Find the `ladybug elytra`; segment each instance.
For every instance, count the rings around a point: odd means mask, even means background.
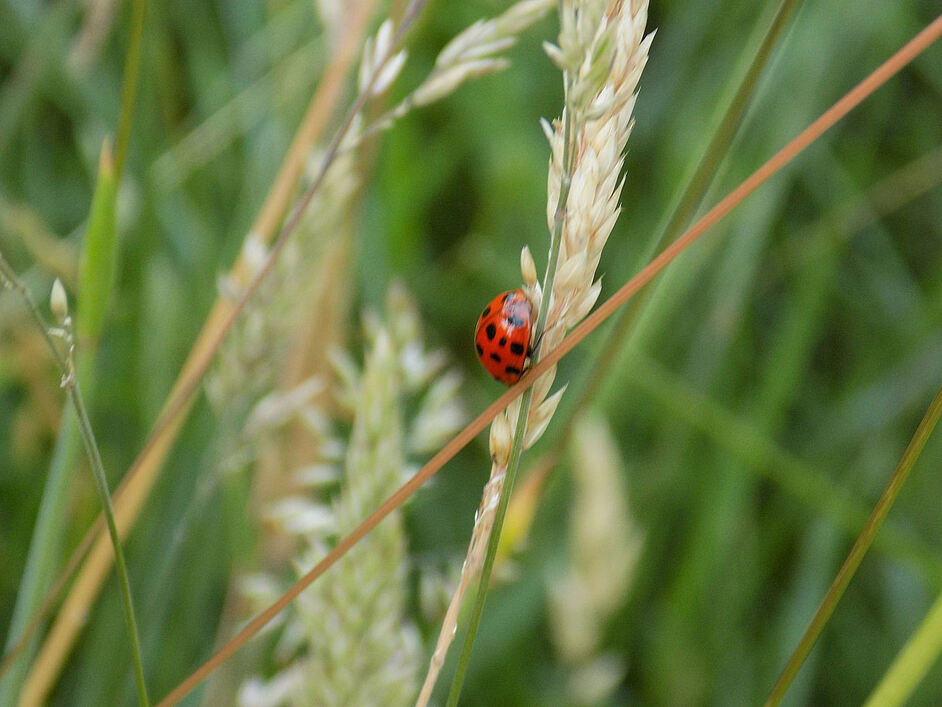
[[[475,334],[475,350],[482,364],[495,379],[507,385],[512,385],[519,380],[526,368],[526,360],[531,353],[530,342],[532,323],[532,305],[521,288],[499,294],[483,311],[477,323]]]

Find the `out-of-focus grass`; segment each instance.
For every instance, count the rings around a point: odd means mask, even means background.
[[[605,634],[605,645],[629,657],[616,702],[750,704],[764,698],[850,546],[846,510],[871,507],[942,376],[942,200],[940,164],[928,163],[923,186],[871,219],[865,191],[942,144],[942,47],[935,45],[761,190],[660,279],[631,349],[622,353],[597,402],[620,442],[633,515],[647,538],[632,588]],[[269,186],[324,61],[312,2],[281,0],[264,3],[151,3],[144,42],[139,101],[119,203],[120,242],[115,297],[100,342],[92,418],[109,474],[120,475],[134,457],[215,295],[216,275],[228,268]],[[512,52],[513,67],[407,119],[383,139],[358,230],[355,305],[379,302],[389,277],[401,275],[419,299],[430,333],[467,372],[464,396],[475,411],[500,392],[475,362],[469,339],[477,313],[493,294],[518,283],[518,250],[525,243],[544,258],[546,145],[536,119],[557,114],[561,101],[558,77],[536,40],[555,31],[547,20]],[[82,74],[65,63],[82,21],[81,4],[1,1],[0,18],[0,247],[43,300],[52,275],[2,216],[21,208],[73,247],[92,196],[98,148],[116,120],[130,10],[122,3],[96,61]],[[242,479],[228,480],[216,494],[196,495],[202,474],[212,468],[214,418],[201,403],[191,417],[127,547],[150,691],[161,696],[211,651],[231,572],[254,561]],[[603,260],[604,295],[632,274],[708,137],[719,98],[767,4],[746,2],[688,3],[654,2],[650,24],[659,30],[642,83],[620,219]],[[881,551],[866,558],[785,703],[839,704],[864,700],[938,594],[940,574],[912,558],[939,555],[942,443],[931,439],[889,518]],[[708,203],[742,178],[927,22],[937,10],[917,0],[865,5],[841,1],[804,4],[762,86]],[[517,580],[491,593],[464,694],[468,704],[562,704],[566,670],[548,638],[545,596],[549,568],[565,562],[568,481],[562,473],[547,487]],[[57,383],[52,367],[27,366],[32,334],[9,297],[0,294],[0,567],[0,627],[8,625],[57,429],[42,404]],[[413,550],[420,563],[440,563],[462,555],[488,465],[484,440],[459,456],[407,511]],[[116,586],[110,579],[53,697],[54,704],[128,703],[134,695]],[[404,83],[421,76],[445,40],[498,3],[433,3],[414,35]],[[79,473],[69,501],[69,549],[98,511],[88,474]],[[559,379],[581,378],[599,334],[562,363]],[[836,496],[805,500],[790,487],[798,467]],[[914,704],[930,704],[942,688],[938,665],[913,695]],[[652,394],[639,379],[653,363],[670,382]],[[212,138],[212,150],[179,152],[195,129]],[[679,415],[687,395],[702,402],[703,421]],[[171,540],[187,512],[194,518],[178,547]],[[308,55],[312,66],[307,81],[296,63]],[[174,174],[174,154],[185,154],[185,172]]]

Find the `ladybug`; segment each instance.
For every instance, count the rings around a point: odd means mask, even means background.
[[[526,362],[531,353],[530,341],[532,325],[532,304],[520,288],[500,294],[486,306],[478,320],[475,332],[475,348],[479,359],[493,378],[509,386],[517,382],[526,369]]]

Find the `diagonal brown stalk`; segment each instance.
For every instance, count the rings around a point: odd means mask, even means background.
[[[549,354],[525,374],[515,386],[507,390],[437,453],[413,476],[348,535],[341,539],[329,553],[275,602],[247,623],[243,629],[165,697],[158,706],[165,707],[179,702],[210,674],[244,645],[297,596],[343,556],[390,513],[398,507],[484,429],[495,417],[645,285],[755,190],[891,78],[942,35],[942,15],[940,15],[759,168],[585,319]]]

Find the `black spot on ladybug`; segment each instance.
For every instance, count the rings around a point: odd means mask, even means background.
[[[507,341],[506,337],[501,337],[501,338],[498,343],[498,345],[502,347],[506,345]]]
[[[485,307],[481,315],[481,317],[485,317],[490,313],[491,309],[490,305],[486,306],[488,307]]]
[[[501,358],[498,354],[494,353],[490,353],[490,358],[496,362],[499,363],[501,362]]]
[[[491,323],[486,326],[485,332],[489,340],[493,340],[496,335],[496,329],[495,324]]]
[[[512,366],[509,366],[505,367],[505,372],[509,375],[518,375],[522,372],[521,371],[520,369]]]
[[[476,349],[479,356],[482,356],[484,352],[482,347],[480,344],[476,344]]]
[[[514,342],[510,344],[510,349],[513,354],[519,355],[524,353],[524,346],[520,343]]]

